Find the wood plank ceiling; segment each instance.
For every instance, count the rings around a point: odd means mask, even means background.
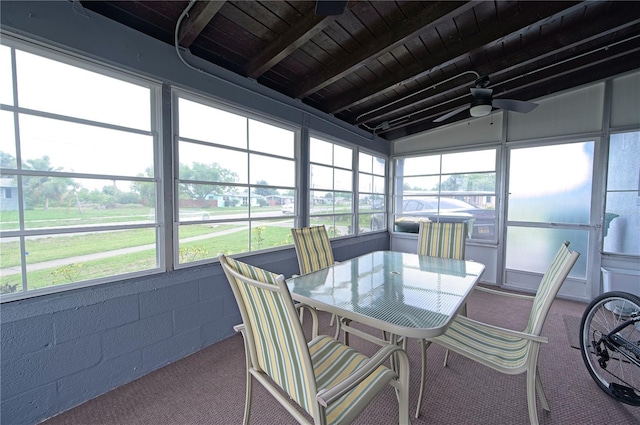
[[[471,119],[467,107],[472,99],[470,91],[478,77],[489,76],[494,99],[529,100],[640,68],[640,1],[369,1],[319,2],[317,13],[315,1],[92,1],[81,1],[82,6],[172,45],[177,27],[179,44],[194,55],[241,75],[389,140],[417,133],[456,121]],[[433,120],[459,108],[464,110],[441,122]],[[321,9],[328,6],[338,8],[338,14],[329,14]]]

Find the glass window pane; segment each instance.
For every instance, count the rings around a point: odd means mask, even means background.
[[[180,182],[179,187],[180,194],[179,207],[179,221],[221,220],[237,218],[244,218],[248,217],[248,213],[249,199],[245,188],[232,186],[212,185],[199,184],[186,182]]]
[[[399,176],[412,176],[417,175],[438,174],[440,171],[440,155],[433,155],[431,156],[426,156],[410,158],[398,159],[396,162],[396,174]]]
[[[253,221],[251,226],[251,251],[266,249],[289,245],[293,244],[293,240],[291,234],[291,228],[295,227],[293,218],[283,218],[285,219],[267,220]]]
[[[218,182],[224,182],[247,183],[248,175],[248,168],[247,153],[243,152],[205,145],[180,141],[179,146],[180,169],[179,174],[179,178],[183,180],[194,180]]]
[[[426,192],[431,193],[437,192],[440,181],[440,176],[427,176],[425,177],[406,177],[402,179],[403,185],[403,192],[406,194],[414,194],[422,192]]]
[[[319,191],[315,190],[310,192],[310,210],[311,214],[329,214],[333,212],[333,192],[327,191]]]
[[[182,98],[179,98],[179,133],[180,137],[187,138],[246,149],[247,147],[247,118],[228,112]]]
[[[310,188],[333,189],[333,169],[330,167],[323,166],[311,164],[310,167]]]
[[[13,83],[11,63],[11,49],[6,46],[0,45],[0,103],[10,105],[14,105],[13,98],[13,88],[12,81]]]
[[[144,130],[150,130],[151,105],[149,88],[134,84],[22,51],[16,50],[16,60],[19,106],[26,108]]]
[[[294,158],[294,150],[295,132],[277,127],[272,125],[249,119],[249,149],[290,158]]]
[[[604,251],[606,252],[633,255],[640,255],[640,239],[638,236],[640,233],[640,196],[637,191],[630,191],[628,192],[611,192],[607,193],[606,202],[606,210],[605,221],[603,230],[604,234]]]
[[[607,191],[626,190],[630,190],[637,191],[640,197],[640,132],[631,132],[633,133],[612,134],[610,139],[609,158],[607,185]]]
[[[19,214],[18,183],[15,175],[0,175],[0,230],[4,231],[11,230],[16,230],[20,229]]]
[[[5,111],[0,111],[0,168],[10,168],[14,169],[17,168],[15,137],[15,128],[12,113]]]
[[[121,223],[149,223],[155,220],[155,184],[151,182],[143,182],[36,176],[24,176],[22,180],[25,209],[24,216],[24,224],[26,229],[47,228],[64,228],[111,225]]]
[[[373,192],[376,193],[385,193],[385,178],[381,176],[374,176],[373,181]]]
[[[372,166],[372,162],[373,158],[371,155],[361,152],[359,152],[359,159],[358,164],[359,170],[360,172],[371,173],[373,172]]]
[[[353,150],[339,145],[334,145],[334,166],[348,169],[352,169],[353,154]]]
[[[440,192],[459,192],[463,193],[484,192],[492,194],[496,191],[495,173],[481,173],[476,174],[466,174],[442,175],[442,182],[440,188]]]
[[[333,144],[311,137],[310,140],[310,154],[311,162],[329,165],[333,165]]]
[[[386,214],[381,213],[377,214],[358,214],[359,228],[359,232],[364,233],[373,231],[382,230],[386,228]]]
[[[352,173],[353,172],[339,169],[334,169],[334,176],[335,180],[334,183],[334,188],[337,190],[342,190],[351,191],[353,187],[353,180]]]
[[[386,171],[386,160],[382,158],[374,157],[373,160],[373,172],[375,175],[384,176]]]
[[[559,248],[564,241],[570,241],[570,250],[582,253],[588,252],[588,231],[584,230],[569,229],[533,228],[509,226],[507,230],[506,246],[506,268],[544,274],[547,270]],[[586,279],[587,255],[581,255],[569,274],[569,276],[580,279]]]
[[[215,259],[219,252],[228,255],[245,252],[249,252],[249,222],[245,221],[234,221],[236,222],[220,223],[213,226],[208,224],[181,224],[178,229],[179,245],[178,260],[180,264],[209,259]]]
[[[1,295],[22,291],[22,274],[21,269],[20,246],[19,238],[3,238],[1,242],[2,246],[0,250],[0,274],[2,277],[2,281],[0,285],[0,293]],[[0,210],[0,214],[3,214],[3,224],[4,222],[4,212]]]
[[[30,169],[37,169],[49,171],[62,171],[82,173],[130,176],[145,175],[145,170],[153,170],[154,160],[153,137],[149,135],[143,135],[39,117],[20,114],[21,150],[23,167]],[[48,159],[48,168],[33,168],[44,164]]]
[[[255,188],[251,190],[251,198],[250,213],[251,217],[270,217],[286,215],[294,215],[295,211],[295,197],[290,189],[260,188]]]
[[[508,219],[512,221],[523,221],[553,223],[589,224],[591,199],[593,155],[593,142],[567,144],[515,149],[511,152],[509,191],[509,204]],[[544,170],[540,169],[539,164],[545,164]]]
[[[442,168],[441,172],[444,174],[467,172],[495,171],[496,167],[496,152],[495,148],[490,150],[486,150],[445,154],[442,155]]]
[[[252,184],[295,187],[295,161],[277,158],[254,154],[250,154],[250,176]]]
[[[28,290],[82,281],[152,269],[158,267],[156,249],[156,230],[150,229],[134,229],[114,231],[106,231],[71,234],[48,235],[40,237],[31,237],[26,240],[27,262],[27,278]]]
[[[359,187],[359,192],[367,192],[369,193],[373,192],[373,176],[369,174],[367,174],[359,173],[358,181]]]

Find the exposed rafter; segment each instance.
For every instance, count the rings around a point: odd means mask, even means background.
[[[207,1],[205,0],[198,0],[191,9],[188,16],[183,20],[178,37],[178,42],[181,47],[188,48],[195,40],[202,31],[223,6],[226,0]]]
[[[346,55],[334,62],[333,66],[316,73],[310,78],[293,89],[293,98],[303,98],[329,85],[370,61],[374,60],[401,45],[409,39],[415,37],[441,22],[448,19],[473,7],[473,2],[434,2],[431,6],[425,9],[419,14],[409,19],[409,20],[363,48],[356,54]]]

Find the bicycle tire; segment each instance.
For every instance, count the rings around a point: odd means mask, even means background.
[[[602,343],[595,348],[593,341],[598,340],[601,335],[609,333],[633,314],[640,314],[640,297],[626,292],[614,291],[600,294],[588,305],[583,314],[580,325],[580,349],[583,360],[591,376],[596,383],[607,395],[620,402],[635,406],[640,406],[640,367],[627,359],[617,351],[608,349]],[[636,345],[640,345],[640,322],[625,328],[618,333]],[[607,353],[595,354],[598,347]],[[640,359],[637,355],[626,351],[635,358]],[[604,363],[607,367],[602,367],[601,362],[608,357]]]

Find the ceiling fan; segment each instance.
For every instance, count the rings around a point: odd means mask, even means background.
[[[527,113],[539,106],[536,103],[511,99],[493,99],[492,94],[493,90],[485,87],[489,86],[490,80],[488,76],[479,77],[475,82],[475,88],[470,89],[473,98],[470,104],[463,106],[435,119],[434,122],[441,122],[468,109],[472,117],[479,117],[487,115],[495,108],[522,113]]]

